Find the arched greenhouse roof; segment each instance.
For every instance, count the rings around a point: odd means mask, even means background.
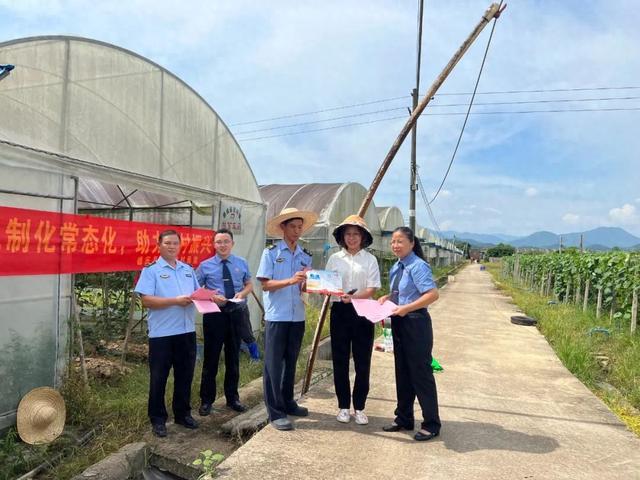
[[[262,203],[254,175],[240,147],[228,128],[215,111],[200,95],[179,78],[159,65],[138,54],[110,44],[85,38],[62,36],[45,36],[20,39],[0,43],[0,63],[15,64],[15,69],[0,84],[0,141],[67,157],[118,172],[168,185],[174,194],[179,194],[180,188],[258,204]]]

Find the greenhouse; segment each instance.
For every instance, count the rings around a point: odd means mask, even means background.
[[[0,208],[3,214],[2,232],[19,232],[0,247],[2,254],[26,252],[37,238],[38,249],[24,265],[0,276],[0,353],[0,429],[14,422],[16,406],[23,395],[37,386],[58,386],[69,360],[69,324],[74,275],[65,273],[27,274],[41,259],[42,230],[15,216],[14,212],[32,210],[34,215],[83,213],[113,219],[187,226],[210,230],[229,225],[235,233],[237,253],[247,258],[252,269],[256,270],[264,244],[265,207],[252,171],[236,140],[210,105],[178,77],[140,55],[109,44],[83,38],[54,36],[23,39],[0,43],[0,64],[12,64],[16,68],[0,80],[0,160],[3,174],[0,180]],[[254,327],[259,320],[256,303],[252,301]],[[232,171],[234,182],[226,181]]]

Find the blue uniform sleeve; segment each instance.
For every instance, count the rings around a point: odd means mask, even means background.
[[[417,289],[421,295],[437,287],[434,281],[432,276],[432,272],[430,266],[425,262],[421,261],[412,269],[411,274],[412,279]]]
[[[202,266],[202,262],[198,267],[195,272],[195,276],[197,280],[198,284],[205,285],[205,276],[203,272]]]
[[[142,271],[135,288],[135,292],[141,295],[156,295],[156,281],[154,273],[152,268],[146,266]]]
[[[257,273],[256,274],[256,278],[261,279],[261,278],[268,279],[273,279],[273,274],[274,266],[271,257],[269,249],[265,249],[263,252]]]
[[[194,286],[194,291],[200,288],[200,285],[203,284],[199,279],[199,278],[196,271],[192,269],[192,271],[193,275],[192,275]]]
[[[245,284],[251,281],[251,273],[249,267],[249,266],[246,260],[243,260],[244,266],[243,284]]]

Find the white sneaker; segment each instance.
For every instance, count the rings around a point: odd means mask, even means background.
[[[349,423],[350,421],[350,413],[348,409],[340,409],[340,410],[336,418],[338,422],[345,423]]]
[[[361,425],[367,425],[369,421],[367,415],[361,410],[355,410],[355,420],[356,424]]]

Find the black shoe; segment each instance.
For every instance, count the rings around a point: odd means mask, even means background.
[[[155,436],[162,438],[167,436],[167,431],[166,426],[163,422],[162,424],[158,423],[159,424],[152,424],[152,431]]]
[[[397,432],[403,430],[409,430],[409,431],[413,430],[413,427],[410,428],[399,425],[394,422],[394,423],[391,424],[383,427],[383,431],[388,432]]]
[[[278,430],[282,431],[286,431],[293,430],[294,428],[293,424],[286,418],[280,418],[282,419],[278,419],[271,421],[271,425]]]
[[[207,416],[211,413],[212,407],[212,403],[204,402],[202,402],[199,408],[198,412],[200,416]]]
[[[429,432],[425,434],[420,431],[419,431],[414,435],[414,439],[417,441],[427,441],[432,439],[438,436],[440,434],[438,433],[433,433]]]
[[[234,401],[226,403],[228,407],[233,410],[237,412],[245,412],[248,408],[237,400]]]
[[[288,415],[300,417],[304,417],[308,416],[309,412],[307,408],[297,405],[296,406],[293,410],[287,412]]]
[[[176,419],[175,418],[175,423],[181,425],[186,428],[191,429],[197,429],[198,427],[198,423],[194,420],[192,416],[189,415],[180,420]]]

